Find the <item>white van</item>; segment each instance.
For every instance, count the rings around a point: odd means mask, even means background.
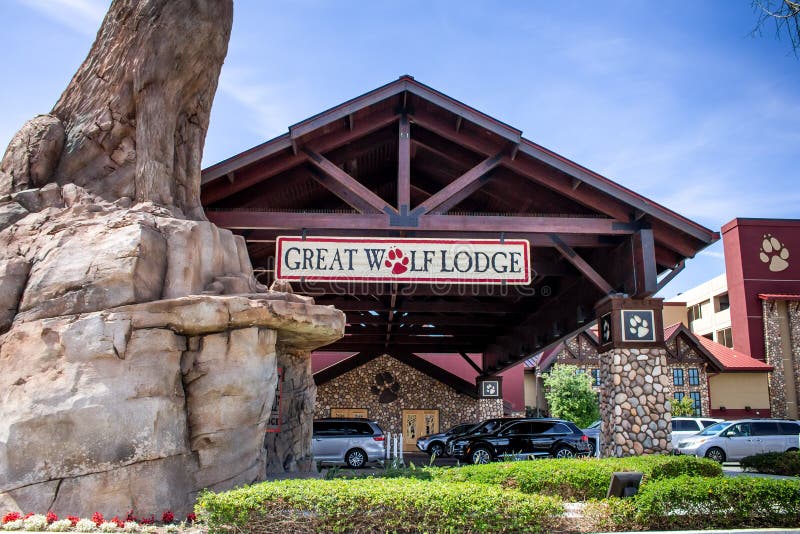
[[[765,419],[744,419],[718,423],[707,428],[697,434],[681,440],[678,445],[678,451],[683,454],[709,458],[719,462],[736,461],[748,456],[769,452],[797,451],[800,446],[800,422],[791,420]]]
[[[677,416],[673,416],[671,420],[671,432],[673,448],[677,448],[680,441],[683,441],[690,436],[694,435],[708,427],[723,421],[723,419],[711,418],[698,418]]]

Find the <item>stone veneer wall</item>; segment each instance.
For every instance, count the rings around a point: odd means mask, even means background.
[[[671,388],[670,378],[666,374],[666,349],[654,347],[638,349],[613,349],[601,355],[601,409],[603,456],[620,457],[650,453],[672,452],[670,431],[671,414],[670,410]]]
[[[495,398],[482,398],[477,401],[478,420],[482,420],[492,418],[503,417],[504,413],[503,400]],[[521,415],[511,414],[512,417],[518,417]],[[522,416],[524,416],[523,412]]]
[[[315,418],[329,417],[331,408],[367,408],[369,419],[377,421],[383,430],[394,433],[402,432],[402,410],[439,409],[439,428],[443,430],[463,422],[477,422],[480,418],[477,400],[461,393],[388,355],[383,355],[318,387],[315,408]],[[371,387],[376,385],[375,378],[377,374],[388,370],[400,387],[397,393],[397,399],[389,403],[379,403],[378,395],[371,393]],[[502,416],[502,400],[500,400],[500,413]]]
[[[787,404],[787,387],[785,377],[786,370],[784,363],[784,346],[781,331],[782,318],[780,313],[782,308],[777,301],[763,300],[762,306],[765,334],[765,352],[766,362],[773,366],[774,370],[769,374],[770,403],[771,417],[782,418],[788,417]],[[788,315],[788,324],[790,332],[789,346],[791,351],[790,359],[792,363],[795,387],[798,391],[795,397],[800,398],[800,302],[791,302],[786,302],[786,308]]]

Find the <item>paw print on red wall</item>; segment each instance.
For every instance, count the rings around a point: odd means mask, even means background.
[[[387,260],[385,260],[385,266],[391,269],[392,274],[397,275],[402,274],[408,270],[409,259],[399,248],[394,248],[389,251]]]

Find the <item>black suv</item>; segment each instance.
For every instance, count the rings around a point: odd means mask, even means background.
[[[591,449],[587,436],[572,422],[555,419],[515,419],[490,432],[460,436],[451,441],[454,456],[464,461],[476,464],[484,464],[496,459],[529,459],[546,456],[557,458],[567,458],[590,455]]]
[[[495,418],[487,419],[469,429],[464,433],[448,437],[445,444],[447,453],[450,456],[454,456],[454,441],[466,438],[473,435],[490,433],[496,430],[501,426],[509,422],[521,420],[519,418],[505,417],[503,418]]]

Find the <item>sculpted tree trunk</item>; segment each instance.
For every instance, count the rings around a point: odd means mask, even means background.
[[[50,114],[32,119],[14,137],[0,165],[0,197],[53,182],[60,184],[74,183],[107,200],[129,197],[138,202],[147,201],[176,210],[174,214],[196,219],[204,218],[199,198],[202,151],[219,74],[225,57],[232,24],[232,0],[114,0],[104,20],[92,49]]]

